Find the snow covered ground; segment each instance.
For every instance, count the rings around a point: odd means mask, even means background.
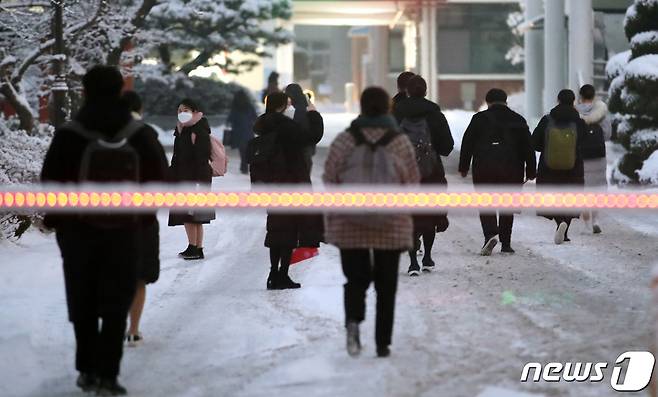
[[[470,397],[561,396],[586,397],[615,395],[608,383],[520,383],[521,370],[526,362],[611,362],[622,352],[649,348],[650,273],[658,255],[658,214],[603,214],[603,235],[595,236],[585,232],[580,222],[576,222],[571,233],[572,242],[559,247],[552,245],[553,224],[528,212],[517,218],[514,233],[516,255],[485,258],[476,255],[483,241],[476,214],[451,215],[449,232],[439,235],[433,253],[438,266],[437,272],[412,279],[405,275],[408,257],[402,257],[392,357],[388,359],[374,358],[374,291],[369,294],[368,315],[362,329],[365,351],[359,359],[349,358],[344,349],[342,294],[343,277],[336,248],[323,246],[319,257],[292,267],[292,277],[304,285],[297,291],[265,291],[269,255],[264,247],[264,212],[218,212],[218,218],[206,231],[206,261],[186,262],[175,256],[186,244],[183,229],[166,227],[166,214],[160,214],[162,271],[159,282],[149,288],[142,328],[146,341],[141,347],[125,349],[121,379],[134,396],[427,396]],[[84,396],[74,387],[74,338],[67,319],[60,258],[53,236],[31,232],[17,243],[0,242],[0,258],[0,396]],[[239,174],[235,151],[231,153],[230,174],[216,183],[248,183],[247,177]],[[446,166],[452,186],[465,182],[455,177],[456,154],[452,155]],[[320,149],[315,164],[321,164],[326,150]],[[313,179],[318,180],[322,169],[316,165]]]

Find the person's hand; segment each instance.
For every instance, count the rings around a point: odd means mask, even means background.
[[[466,178],[468,175],[468,171],[460,171],[460,176],[461,174],[462,178]]]
[[[309,102],[308,106],[307,107],[307,111],[317,111],[316,107],[311,103]]]

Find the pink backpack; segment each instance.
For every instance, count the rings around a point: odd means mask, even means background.
[[[227,171],[228,162],[228,158],[226,154],[225,148],[223,144],[219,139],[212,135],[210,135],[211,150],[210,161],[209,160],[212,170],[212,177],[220,176],[224,176]]]
[[[222,142],[211,133],[210,138],[211,152],[209,161],[212,171],[212,177],[223,176],[227,173],[228,159],[225,148]],[[196,134],[192,133],[192,142],[194,145],[196,138]]]

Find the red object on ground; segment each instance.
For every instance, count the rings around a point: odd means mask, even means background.
[[[301,262],[305,260],[310,259],[319,255],[319,251],[318,248],[310,248],[300,247],[302,248],[297,248],[293,251],[290,264],[295,264]]]

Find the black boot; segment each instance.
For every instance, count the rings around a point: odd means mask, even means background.
[[[358,322],[354,321],[349,321],[346,326],[347,335],[346,346],[349,356],[355,357],[359,355],[361,351],[361,347],[359,326]]]
[[[179,258],[180,257],[183,257],[187,255],[190,255],[196,248],[196,246],[191,244],[188,244],[188,247],[183,251],[178,253]]]
[[[512,248],[510,243],[502,243],[501,253],[514,254],[515,252],[516,251]]]
[[[127,391],[125,387],[118,383],[117,378],[113,379],[101,379],[98,384],[97,393],[98,396],[115,396],[126,395]]]
[[[378,346],[377,349],[377,356],[381,358],[384,358],[390,356],[390,350],[389,346]]]
[[[301,288],[301,284],[293,281],[289,276],[287,273],[280,272],[278,277],[277,284],[278,289],[297,289]]]
[[[95,375],[85,372],[81,372],[77,378],[76,385],[85,392],[88,392],[93,390],[97,387],[98,383],[98,379]]]
[[[195,260],[204,259],[204,257],[203,248],[193,247],[193,248],[188,254],[181,256],[186,260]]]
[[[266,286],[267,290],[274,290],[279,289],[278,276],[278,271],[274,270],[271,270],[268,276]]]

